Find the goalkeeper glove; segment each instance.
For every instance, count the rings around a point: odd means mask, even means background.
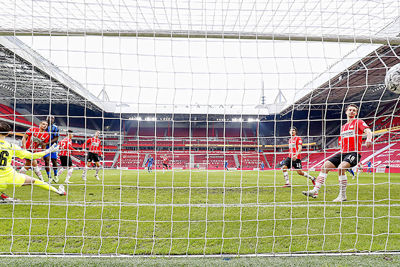
[[[58,144],[53,144],[51,147],[44,151],[47,155],[48,154],[59,151],[59,146],[56,145]]]

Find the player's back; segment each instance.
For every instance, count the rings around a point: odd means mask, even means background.
[[[72,145],[72,142],[70,138],[69,137],[65,137],[64,139],[59,142],[60,151],[60,155],[63,156],[67,156],[69,151],[70,145]]]
[[[96,137],[91,137],[93,138],[89,138],[84,145],[89,151],[90,152],[99,154],[100,152],[101,154],[101,141],[100,139]]]
[[[9,174],[13,169],[11,168],[12,159],[15,153],[21,150],[21,148],[20,147],[3,140],[0,140],[0,176]]]
[[[59,137],[59,130],[57,125],[53,124],[50,126],[48,126],[47,131],[49,134],[50,142],[57,137]],[[49,148],[50,146],[50,144],[49,144],[45,147]]]

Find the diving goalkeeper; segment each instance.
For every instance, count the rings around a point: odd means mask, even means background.
[[[36,159],[41,158],[45,155],[57,151],[58,147],[54,145],[45,151],[34,153],[22,149],[17,145],[10,143],[4,140],[9,134],[12,129],[10,125],[5,122],[0,122],[0,192],[3,192],[9,185],[13,185],[16,187],[27,185],[31,185],[39,187],[46,190],[49,190],[60,195],[66,195],[65,191],[63,186],[61,184],[58,189],[54,187],[43,181],[34,178],[27,175],[16,172],[11,166],[12,158],[15,157],[21,158]],[[13,199],[8,197],[4,198],[2,197],[2,201],[10,201]]]

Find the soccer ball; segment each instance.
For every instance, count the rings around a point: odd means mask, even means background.
[[[392,92],[398,94],[400,94],[400,63],[399,63],[390,68],[387,72],[385,78],[385,84],[387,89]]]

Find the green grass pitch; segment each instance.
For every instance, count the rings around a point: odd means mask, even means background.
[[[14,196],[22,200],[18,204],[1,204],[0,233],[0,253],[4,255],[11,254],[102,254],[147,255],[206,254],[211,255],[238,254],[301,253],[379,251],[391,252],[400,249],[400,186],[398,174],[361,174],[358,180],[349,178],[347,202],[337,204],[332,202],[339,191],[337,173],[330,173],[318,199],[308,199],[300,192],[312,187],[310,182],[295,173],[291,176],[293,188],[282,188],[284,181],[281,171],[208,171],[157,171],[149,174],[145,171],[127,170],[104,170],[102,182],[94,179],[94,171],[89,171],[86,185],[81,178],[81,171],[76,170],[71,180],[75,183],[65,186],[69,196],[61,197],[38,188],[30,187],[16,188]],[[13,188],[8,188],[6,193],[13,196]],[[66,177],[63,173],[61,181]]]

